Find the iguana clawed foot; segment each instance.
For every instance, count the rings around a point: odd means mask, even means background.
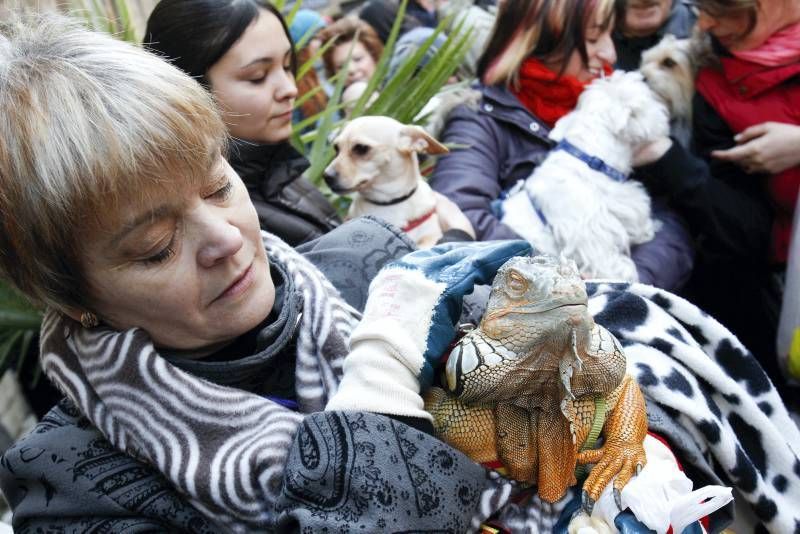
[[[590,464],[596,464],[591,471],[583,486],[582,499],[582,507],[589,515],[604,488],[614,479],[613,486],[613,493],[616,505],[622,512],[621,491],[633,476],[639,474],[646,461],[644,448],[642,443],[623,443],[618,441],[610,440],[599,449],[583,451],[577,454],[576,461],[577,465]]]

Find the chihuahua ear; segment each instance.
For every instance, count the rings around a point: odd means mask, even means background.
[[[399,131],[397,147],[399,151],[406,153],[412,152],[430,154],[441,154],[449,152],[448,148],[441,144],[423,129],[422,127],[414,125],[406,125]]]

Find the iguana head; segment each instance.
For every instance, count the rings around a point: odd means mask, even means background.
[[[485,314],[478,329],[465,336],[449,356],[446,371],[448,389],[469,402],[498,400],[512,398],[524,392],[550,387],[559,392],[569,389],[569,367],[581,365],[577,353],[588,341],[594,322],[588,312],[586,288],[573,261],[546,256],[517,257],[510,260],[499,270],[495,278]]]
[[[585,286],[573,261],[544,255],[533,257],[514,257],[500,268],[494,281],[486,312],[480,326],[487,336],[496,339],[503,339],[519,330],[542,332],[546,330],[552,335],[554,330],[561,330],[559,324],[564,323],[564,329],[570,330],[574,327],[589,326],[592,320],[587,311],[587,295]]]

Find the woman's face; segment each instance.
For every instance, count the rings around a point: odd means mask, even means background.
[[[584,63],[578,50],[574,50],[568,59],[564,74],[575,77],[582,82],[588,82],[602,74],[605,65],[613,65],[616,60],[616,53],[611,34],[613,24],[609,24],[604,28],[605,17],[598,13],[594,22],[586,29],[586,40],[585,44],[589,63]],[[561,69],[561,64],[547,66],[558,73]]]
[[[760,1],[757,8],[755,25],[750,30],[750,18],[747,9],[731,9],[719,12],[700,8],[697,24],[700,29],[711,34],[719,41],[722,46],[731,51],[744,51],[754,49],[763,43],[767,38],[784,25],[785,21],[781,19],[782,11],[774,6],[767,6],[768,1]]]
[[[122,211],[122,223],[116,228],[90,239],[83,256],[86,274],[91,293],[91,309],[102,321],[117,329],[140,327],[149,333],[156,345],[176,349],[191,349],[209,352],[253,328],[266,318],[274,304],[275,292],[255,210],[243,182],[222,157],[218,157],[209,172],[208,180],[199,188],[192,187],[181,196],[159,199],[152,205]]]
[[[337,44],[334,48],[332,57],[335,70],[338,72],[347,60],[352,45],[352,53],[345,82],[346,86],[358,81],[368,81],[370,77],[374,74],[376,68],[376,64],[372,57],[364,46],[360,41],[347,41],[349,42]]]
[[[231,136],[260,143],[277,143],[287,140],[291,133],[292,111],[297,90],[290,66],[290,43],[277,17],[265,10],[260,10],[260,15],[245,31],[240,38],[208,71],[207,76],[213,92],[225,115],[225,120]]]

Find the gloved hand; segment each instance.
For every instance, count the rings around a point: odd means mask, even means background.
[[[424,410],[420,392],[431,384],[434,370],[444,351],[456,336],[456,324],[460,316],[464,295],[470,293],[475,285],[491,282],[498,269],[511,257],[530,254],[532,250],[527,242],[520,240],[472,243],[450,243],[411,253],[381,270],[371,284],[363,318],[352,334],[349,353],[344,363],[344,376],[337,392],[327,406],[327,410],[356,410],[405,416],[431,418]]]

